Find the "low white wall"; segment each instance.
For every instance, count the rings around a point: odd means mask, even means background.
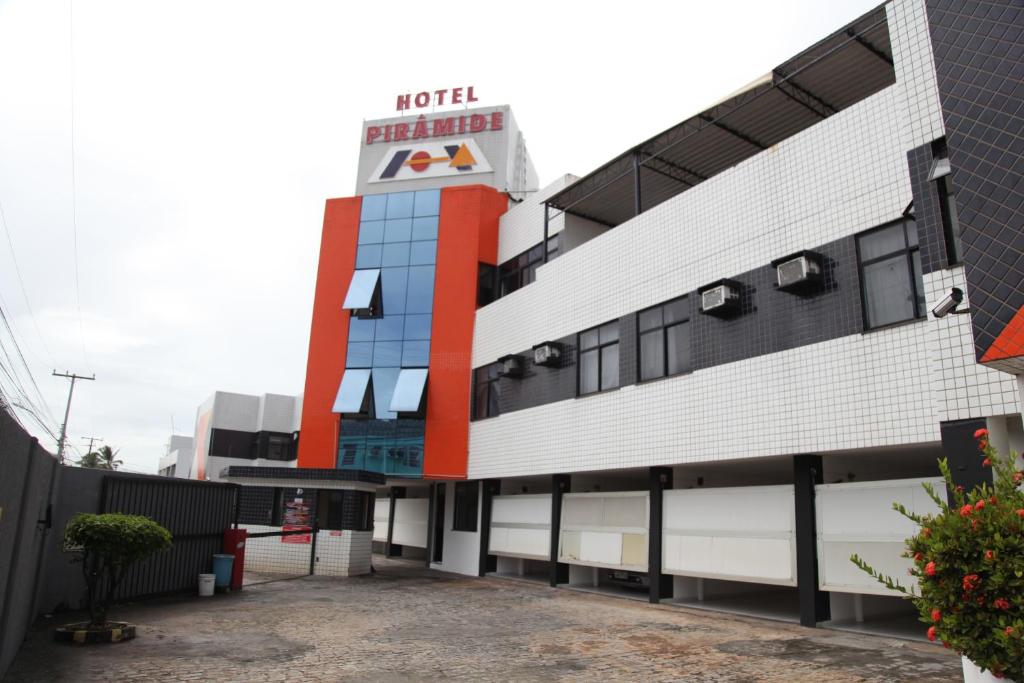
[[[332,530],[320,530],[317,536],[315,574],[326,576],[356,576],[370,573],[372,549],[372,531]]]
[[[395,500],[395,518],[393,522],[392,543],[410,547],[427,548],[427,537],[429,498],[400,498]],[[375,521],[374,535],[376,539],[377,526]],[[386,536],[386,521],[385,523],[385,538]]]
[[[939,508],[921,487],[922,482],[930,482],[940,496],[945,496],[945,486],[941,478],[925,478],[818,485],[816,489],[816,518],[819,583],[821,590],[882,595],[900,595],[889,590],[856,567],[849,559],[852,554],[857,553],[877,570],[892,577],[908,588],[917,584],[906,572],[912,565],[912,559],[902,557],[905,547],[905,539],[917,532],[916,525],[891,508],[894,502],[901,502],[911,513],[924,514],[937,512]]]
[[[675,490],[664,491],[663,514],[663,572],[674,575],[745,581],[791,586],[796,586],[796,566],[794,495],[792,485]]]
[[[493,555],[518,558],[550,560],[551,506],[551,494],[545,494],[496,496],[492,500],[491,523],[488,552]]]
[[[290,537],[272,536],[259,538],[250,538],[246,540],[245,570],[257,573],[290,574],[309,574],[311,543],[298,543],[294,539],[304,539],[303,535]],[[262,525],[238,525],[251,533],[281,531],[283,527]]]
[[[558,561],[569,564],[641,571],[647,571],[649,503],[649,492],[630,491],[607,493],[576,493],[563,496]]]
[[[373,540],[386,543],[390,512],[390,499],[386,497],[378,497],[375,498],[374,517]]]

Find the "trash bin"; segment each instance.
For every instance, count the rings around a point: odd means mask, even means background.
[[[230,588],[232,569],[234,560],[234,556],[229,554],[213,554],[213,572],[216,577],[216,588]]]
[[[216,578],[214,574],[199,574],[199,595],[202,597],[209,597],[214,595],[215,583]]]

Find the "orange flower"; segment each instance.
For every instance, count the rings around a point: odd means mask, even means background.
[[[974,439],[981,439],[987,437],[989,433],[987,429],[983,428],[979,428],[981,429],[976,430],[974,434]]]
[[[934,576],[936,572],[936,567],[935,562],[928,562],[924,569],[924,573],[928,576]]]
[[[975,504],[974,509],[978,511],[982,510],[985,506],[985,502],[984,500],[980,500]]]
[[[960,508],[959,514],[964,517],[970,516],[972,514],[974,507],[970,504],[966,504]]]
[[[934,623],[938,623],[941,619],[941,611],[937,609],[933,609],[931,612],[931,618]]]
[[[927,637],[929,641],[936,641],[936,629],[933,625],[927,629]]]

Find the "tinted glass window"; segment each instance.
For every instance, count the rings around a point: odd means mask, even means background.
[[[924,316],[926,309],[919,251],[916,234],[916,226],[912,220],[906,220],[861,235],[857,237],[865,323],[867,328],[875,328]]]
[[[414,266],[409,268],[408,293],[406,312],[411,313],[432,313],[434,277],[434,266]],[[387,305],[385,300],[384,309],[387,312]]]
[[[386,218],[390,219],[397,218],[411,218],[413,214],[414,198],[414,192],[401,192],[397,193],[389,193],[386,212]]]
[[[361,204],[361,221],[384,220],[386,213],[387,197],[386,193],[381,195],[367,195],[363,196]]]

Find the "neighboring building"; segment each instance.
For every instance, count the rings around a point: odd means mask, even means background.
[[[232,465],[294,467],[296,462],[302,397],[271,394],[258,396],[217,391],[200,406],[197,412],[194,446],[186,473],[176,475],[188,478],[218,481],[223,470]]]
[[[188,478],[194,454],[193,443],[193,437],[178,435],[172,435],[168,442],[165,453],[160,460],[158,468],[158,474],[171,477]]]
[[[831,34],[732,96],[648,139],[580,179],[568,175],[535,193],[533,168],[507,106],[366,122],[355,197],[326,201],[297,463],[306,487],[352,488],[354,507],[378,481],[375,514],[345,526],[448,572],[541,574],[553,584],[646,585],[651,599],[758,609],[814,623],[864,619],[906,608],[848,563],[853,551],[890,573],[903,574],[902,540],[910,530],[890,508],[892,499],[926,512],[919,482],[937,476],[936,459],[948,455],[959,483],[969,485],[990,477],[977,458],[970,434],[987,425],[997,446],[1024,450],[1018,373],[1024,372],[1024,234],[1019,61],[992,56],[1021,54],[1022,10],[1018,4],[893,0]],[[233,468],[226,479],[285,488],[290,477],[275,469]],[[953,293],[965,315],[928,315]]]

